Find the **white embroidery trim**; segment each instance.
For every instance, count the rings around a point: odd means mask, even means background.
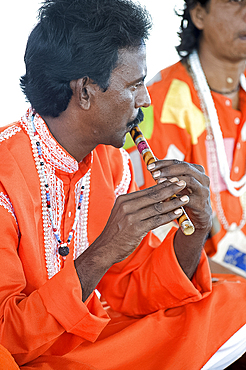
[[[57,187],[60,187],[61,198],[64,197],[63,185],[54,173],[54,166],[68,172],[74,172],[71,168],[70,160],[66,163],[67,158],[72,158],[67,156],[64,151],[60,157],[60,153],[57,153],[52,141],[48,140],[53,149],[50,153],[47,151],[45,156],[46,164],[49,175],[47,174],[50,180],[50,191],[56,192]],[[46,265],[49,279],[56,274],[60,269],[60,258],[57,254],[57,247],[51,227],[49,218],[48,220],[43,213],[44,228],[49,230],[46,234],[44,242],[46,246],[45,251],[45,255],[47,266]],[[74,251],[73,258],[77,257],[89,246],[87,232],[87,224],[81,224],[81,219],[77,226],[74,237]],[[116,199],[119,195],[127,193],[131,179],[131,174],[129,166],[129,155],[124,149],[120,149],[123,162],[123,169],[122,180],[115,190]],[[56,216],[59,220],[63,213],[64,199],[56,199],[56,206],[53,212]],[[36,120],[35,116],[35,126],[38,120],[39,131],[38,134],[42,141],[47,139],[46,135],[50,135],[46,128],[44,140],[44,130],[43,126],[45,126],[41,117]],[[31,113],[30,110],[24,118],[23,118],[21,123],[23,127],[27,132],[30,137],[30,133],[28,127],[28,117]],[[80,179],[76,185],[75,195],[76,194],[81,180]],[[88,206],[87,204],[86,209],[82,210],[81,214],[82,218],[83,212],[88,212]]]
[[[18,226],[17,218],[16,217],[13,206],[8,196],[2,192],[0,192],[0,206],[2,206],[12,215],[16,222],[17,226]],[[18,228],[19,230],[19,227]]]
[[[228,163],[222,134],[217,113],[211,93],[210,89],[207,82],[206,77],[203,71],[197,51],[195,50],[189,55],[189,60],[195,82],[197,86],[200,100],[205,116],[207,125],[210,129],[213,135],[213,139],[215,143],[215,147],[221,175],[226,185],[229,192],[236,197],[241,196],[246,190],[246,174],[238,181],[232,181],[230,177],[230,171]],[[242,74],[240,77],[240,82],[242,87],[246,90],[245,76]]]
[[[51,135],[42,118],[36,113],[34,120],[36,130],[39,135],[43,141],[42,152],[43,150],[43,156],[47,163],[48,163],[56,168],[65,172],[72,173],[78,170],[78,162],[71,156],[66,153],[59,145]],[[28,134],[28,119],[31,114],[33,110],[29,109],[24,117],[23,116],[20,123]]]
[[[128,164],[130,159],[129,155],[122,147],[120,150],[122,156],[123,164],[123,170],[122,179],[119,185],[116,187],[115,192],[115,197],[117,198],[119,195],[126,194],[129,188],[130,183],[131,179],[131,174],[129,166],[129,164]]]
[[[37,167],[37,171],[40,179],[41,199],[42,205],[42,212],[44,236],[44,242],[46,266],[48,277],[50,279],[61,270],[61,257],[58,252],[57,243],[52,228],[50,218],[47,211],[45,189],[43,189],[43,180],[40,171],[40,167],[36,145],[36,141],[46,140],[42,136],[43,130],[42,130],[34,136],[30,119],[32,114],[30,111],[29,121],[27,121],[27,133],[30,139],[32,147],[35,162]],[[65,196],[64,192],[63,183],[55,174],[54,161],[53,157],[50,163],[46,162],[46,174],[47,178],[50,183],[49,185],[51,200],[52,211],[57,228],[60,233],[61,222],[64,211]],[[90,184],[90,177],[91,169],[89,169],[85,175],[85,186],[84,197],[80,214],[80,218],[75,230],[74,241],[74,250],[73,257],[76,258],[89,246],[87,234],[87,221],[89,200]],[[78,204],[78,198],[76,194],[81,186],[82,179],[80,179],[75,186],[75,200]],[[41,125],[45,126],[44,122],[40,121]],[[93,162],[93,152],[90,160]],[[49,154],[51,159],[53,153]]]
[[[2,132],[0,134],[0,143],[8,139],[16,134],[16,133],[21,131],[21,127],[17,126],[18,125],[14,125],[12,126],[11,126],[7,128]]]

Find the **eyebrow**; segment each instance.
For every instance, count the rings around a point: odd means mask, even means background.
[[[129,86],[135,85],[136,83],[143,82],[145,81],[147,74],[144,75],[138,79],[135,80],[130,83]]]

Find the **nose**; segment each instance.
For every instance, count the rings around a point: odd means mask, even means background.
[[[139,92],[136,98],[135,105],[136,108],[147,107],[151,104],[151,101],[149,93],[146,86],[144,84],[140,90],[139,88]]]

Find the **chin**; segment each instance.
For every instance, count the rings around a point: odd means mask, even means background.
[[[124,146],[126,139],[126,135],[124,135],[123,140],[122,138],[118,140],[120,141],[115,141],[113,145],[114,147],[118,148],[122,148]]]
[[[122,148],[124,145],[125,141],[118,144],[119,145],[114,145],[115,148]]]
[[[122,148],[124,146],[125,140],[124,140],[120,142],[113,142],[109,144],[105,144],[107,145],[110,145],[116,148]]]

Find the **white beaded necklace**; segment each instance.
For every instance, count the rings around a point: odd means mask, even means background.
[[[204,114],[207,133],[208,149],[211,160],[212,176],[216,205],[218,216],[225,230],[235,229],[235,224],[229,225],[229,224],[225,217],[221,201],[220,193],[218,172],[220,171],[221,175],[224,180],[228,190],[232,195],[238,197],[242,196],[243,204],[243,212],[242,219],[237,229],[241,229],[245,225],[246,219],[246,206],[245,202],[246,180],[246,174],[238,181],[232,181],[230,178],[230,172],[227,160],[223,138],[216,109],[214,103],[205,75],[202,69],[198,55],[196,51],[194,51],[189,57],[190,70],[194,83],[194,85],[199,97],[202,110]],[[241,74],[240,82],[243,89],[245,90],[246,86],[245,80],[245,76]],[[217,167],[217,159],[219,164],[219,170]],[[235,189],[239,187],[241,188],[239,190]]]
[[[189,57],[190,66],[193,73],[196,85],[200,94],[199,98],[203,106],[204,112],[207,118],[206,122],[211,128],[213,135],[215,143],[220,172],[229,192],[234,196],[239,197],[246,192],[246,174],[238,181],[232,181],[230,178],[230,171],[229,166],[227,160],[223,138],[216,109],[214,103],[208,84],[199,59],[198,54],[195,50],[193,52]],[[245,77],[242,73],[240,80],[241,85],[245,90]]]
[[[29,118],[27,121],[28,134],[30,138],[35,163],[40,181],[41,196],[44,237],[45,254],[46,266],[49,279],[55,275],[61,268],[61,258],[59,252],[59,232],[54,230],[54,218],[51,209],[48,208],[47,203],[47,180],[43,165],[40,164],[40,154],[37,147],[37,141],[40,141],[34,125],[34,118],[31,112],[29,112]],[[89,169],[82,179],[83,197],[80,194],[79,206],[77,209],[76,215],[71,232],[69,234],[68,243],[62,243],[60,247],[66,244],[66,248],[69,245],[76,227],[79,217],[80,209],[83,213],[81,225],[82,233],[82,244],[77,249],[74,242],[74,248],[73,259],[77,258],[88,246],[87,229],[90,182],[90,178],[91,170]],[[55,251],[51,248],[50,237],[50,228],[52,228],[57,242]],[[54,263],[54,259],[59,260],[58,264]],[[65,254],[62,258],[65,261]],[[49,225],[51,221],[51,226]]]

